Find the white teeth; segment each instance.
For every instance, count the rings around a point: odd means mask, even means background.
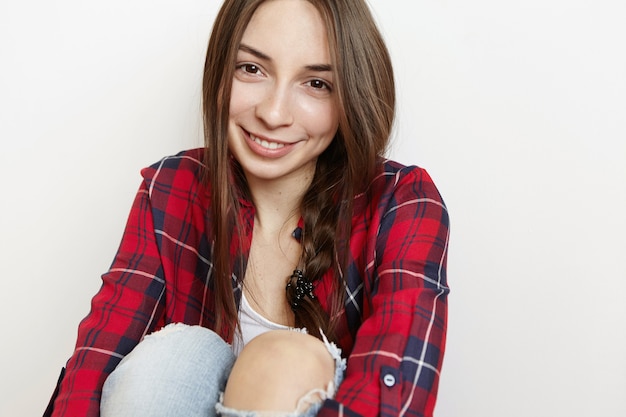
[[[251,139],[256,143],[267,149],[273,150],[278,149],[284,147],[284,144],[279,143],[275,142],[268,142],[267,140],[263,140],[258,138],[252,134],[250,134]]]

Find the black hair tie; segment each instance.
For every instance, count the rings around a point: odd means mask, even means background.
[[[286,287],[287,291],[292,287],[295,279],[295,294],[291,303],[291,308],[295,311],[299,306],[300,301],[305,297],[308,296],[311,300],[315,299],[315,295],[313,293],[313,284],[306,279],[303,274],[301,270],[296,269],[290,277]]]

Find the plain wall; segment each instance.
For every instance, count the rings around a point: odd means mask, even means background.
[[[448,339],[436,415],[456,417],[589,416],[623,417],[626,413],[626,94],[626,4],[622,0],[422,1],[369,0],[392,52],[398,84],[398,120],[390,157],[427,168],[440,188],[451,214],[452,234],[449,259],[450,307]],[[78,323],[89,311],[89,303],[113,257],[144,166],[179,150],[201,145],[200,88],[203,55],[218,2],[208,0],[0,1],[0,318],[4,321],[0,347],[0,416],[41,415],[47,403],[59,371],[72,352]]]

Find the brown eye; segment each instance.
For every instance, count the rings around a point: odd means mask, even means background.
[[[253,64],[244,64],[243,66],[243,70],[246,72],[253,74],[255,74],[259,72],[259,67]]]
[[[316,89],[330,89],[330,86],[329,88],[328,84],[321,80],[315,79],[316,80],[312,80],[309,82],[310,86]]]
[[[248,74],[256,75],[261,73],[260,67],[254,64],[246,63],[244,64],[237,65],[236,69],[244,72]]]

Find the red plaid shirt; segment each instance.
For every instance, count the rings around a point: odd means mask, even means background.
[[[448,243],[448,214],[439,194],[426,171],[416,167],[408,167],[386,160],[367,193],[355,197],[348,270],[344,272],[347,283],[346,301],[338,334],[339,344],[348,360],[345,378],[334,399],[326,401],[318,416],[431,416],[434,408],[445,343],[447,308],[446,258]],[[76,349],[69,361],[54,406],[54,416],[98,416],[102,384],[122,358],[131,351],[144,336],[174,321],[214,328],[213,287],[210,278],[211,267],[208,214],[211,192],[200,179],[202,150],[193,150],[169,157],[142,171],[144,178],[133,205],[119,250],[109,271],[103,275],[103,285],[92,301],[91,313],[80,323]],[[245,243],[233,246],[233,259],[247,259],[255,209],[248,202],[242,209]],[[315,289],[315,294],[327,309],[329,283],[334,280],[329,271]],[[235,269],[234,280],[242,272]],[[236,300],[241,288],[236,285]]]

